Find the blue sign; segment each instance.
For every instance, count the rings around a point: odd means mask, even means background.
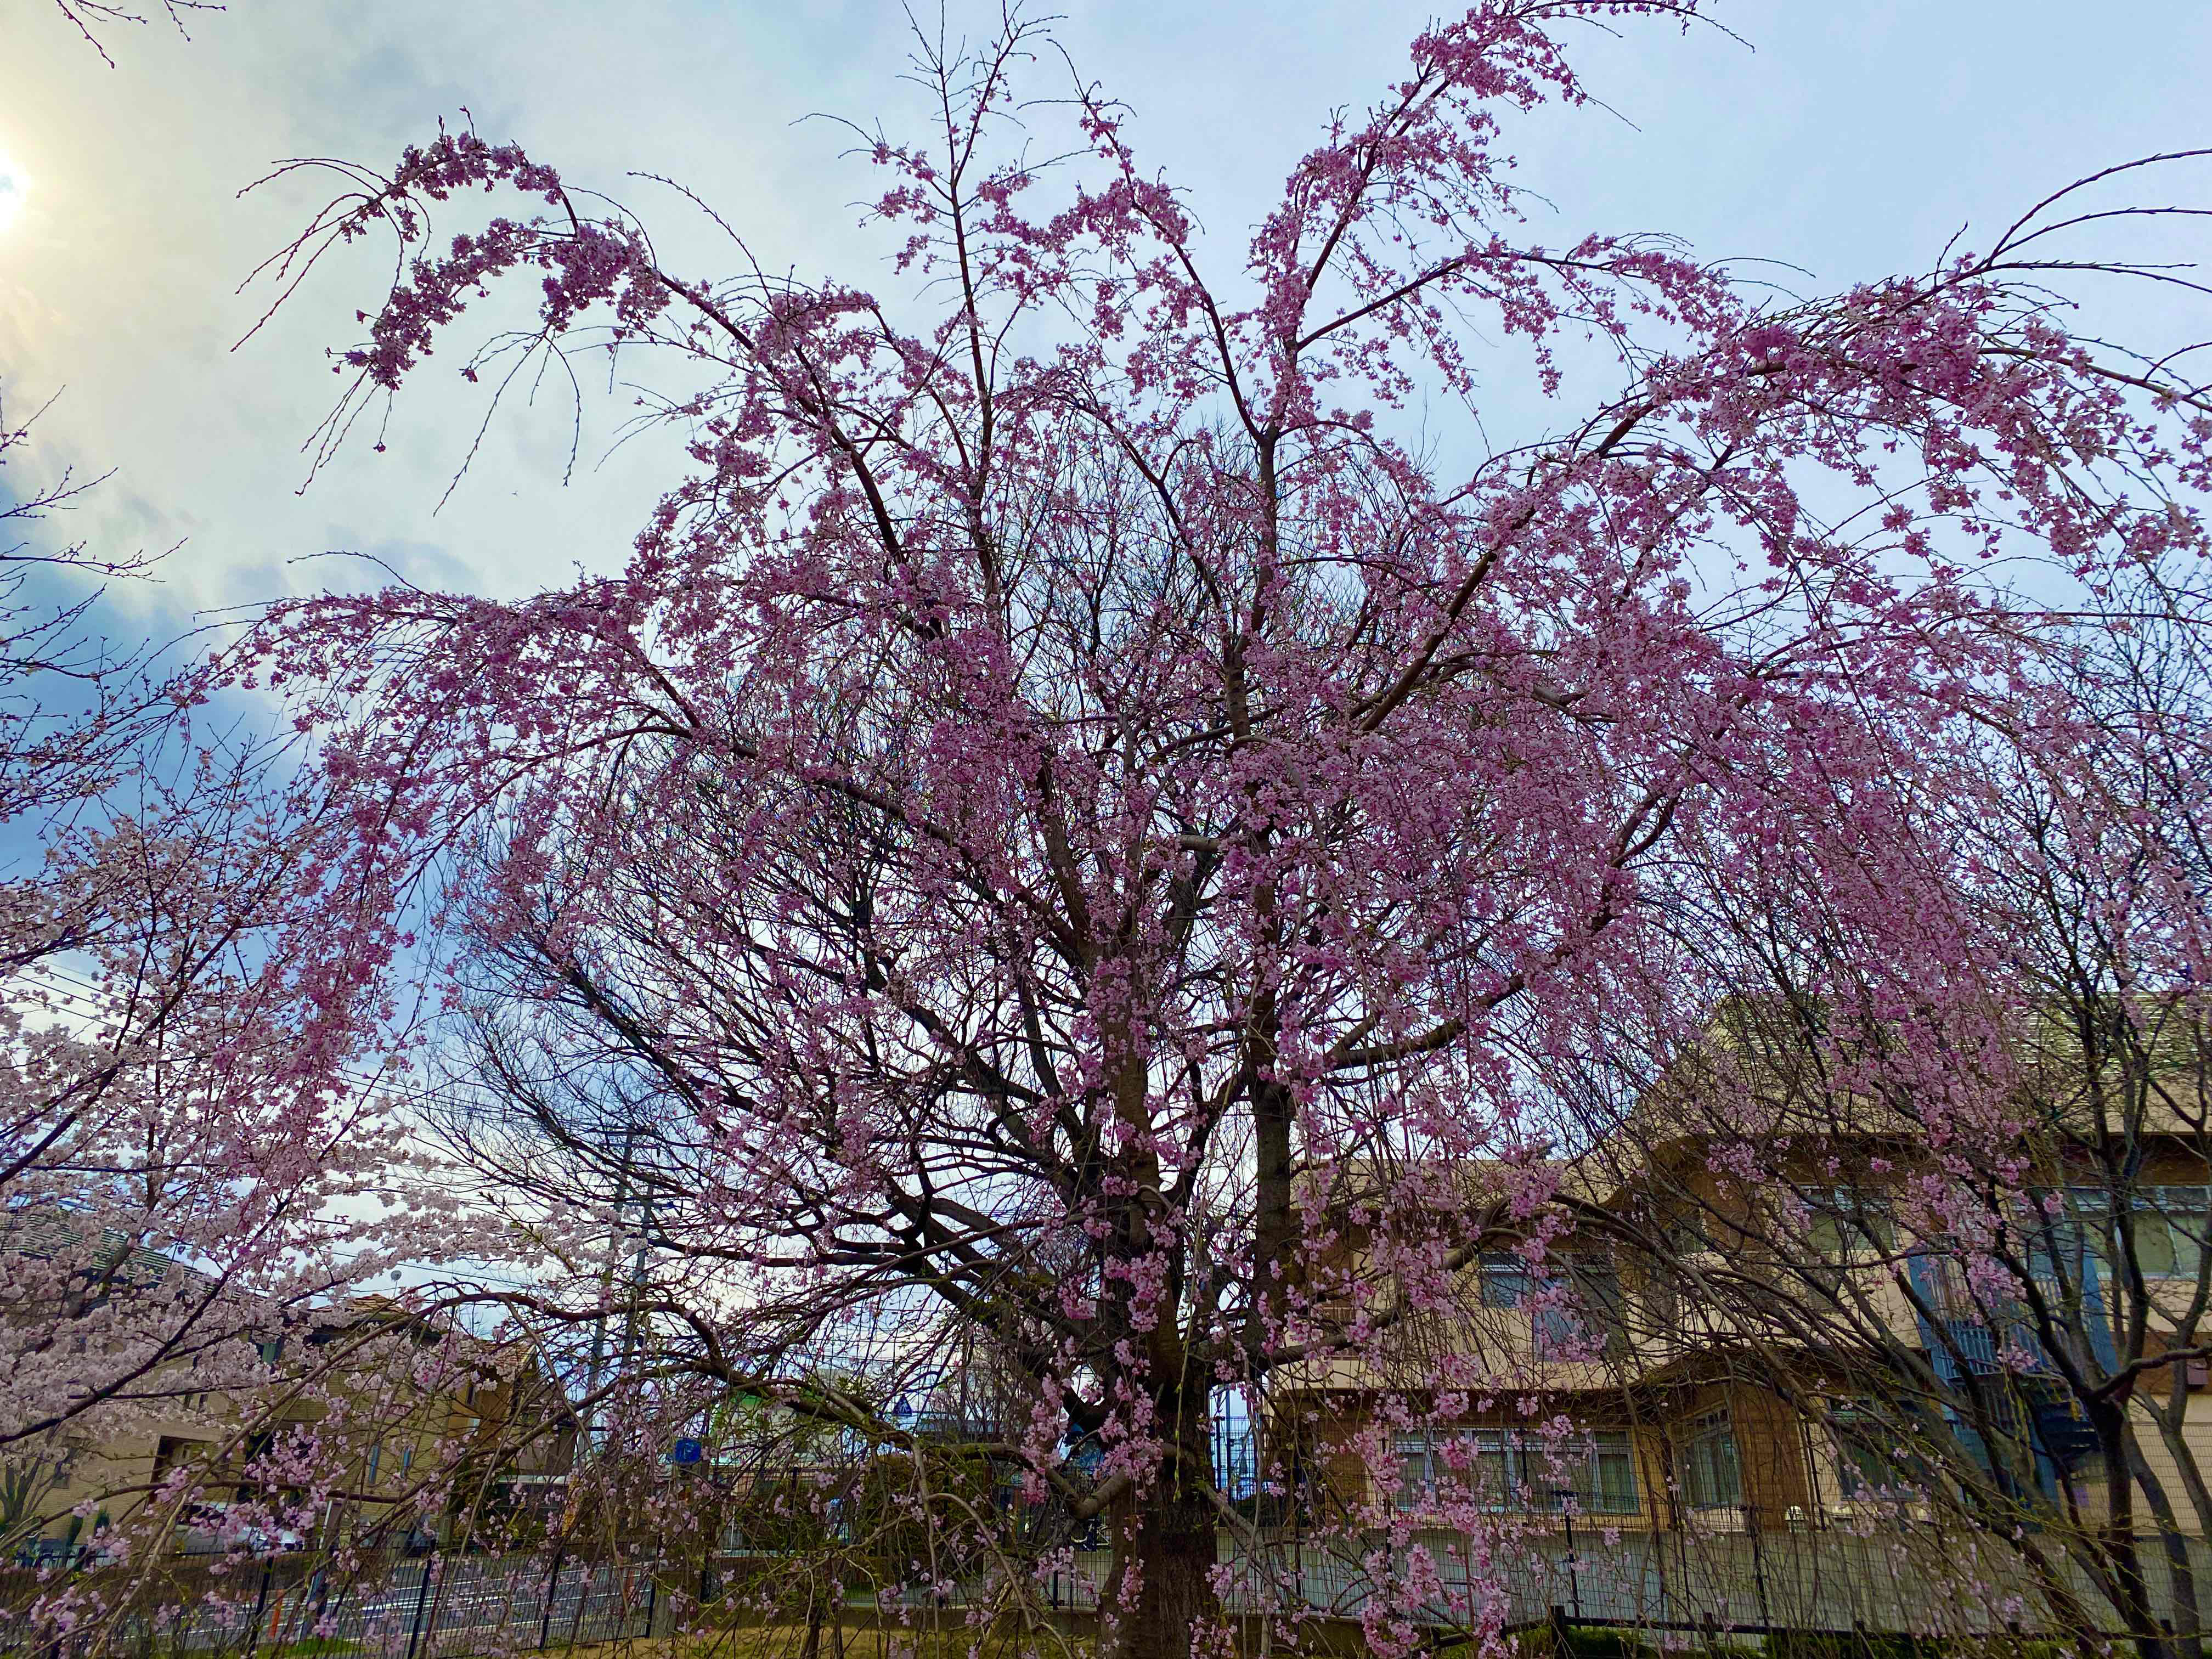
[[[702,1443],[696,1438],[684,1437],[675,1441],[671,1455],[672,1462],[680,1465],[696,1464],[701,1461],[702,1454]]]

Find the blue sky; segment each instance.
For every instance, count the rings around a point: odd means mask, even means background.
[[[817,112],[897,126],[913,96],[896,82],[909,42],[898,6],[841,0],[721,4],[566,0],[235,0],[182,39],[161,27],[111,31],[112,70],[40,6],[18,8],[0,62],[0,167],[22,181],[23,210],[0,235],[0,366],[14,408],[61,392],[24,470],[117,468],[117,477],[64,528],[104,549],[182,545],[158,586],[121,596],[116,626],[169,629],[198,612],[349,576],[302,559],[336,548],[373,552],[422,581],[507,594],[616,563],[674,462],[666,444],[636,444],[601,463],[623,405],[602,399],[586,410],[582,469],[564,488],[565,404],[507,416],[451,503],[431,513],[481,411],[448,362],[434,363],[402,408],[386,455],[356,447],[303,495],[301,447],[336,389],[321,353],[353,337],[352,311],[376,292],[373,258],[330,269],[260,338],[233,351],[259,307],[237,283],[316,204],[300,188],[236,195],[279,157],[324,154],[380,162],[466,106],[486,137],[520,138],[570,176],[649,208],[665,238],[691,234],[684,216],[623,175],[632,168],[675,175],[716,204],[772,263],[888,286],[881,241],[856,229],[854,203],[875,180]],[[2092,10],[2047,0],[1765,3],[1717,10],[1735,35],[1634,21],[1588,37],[1580,62],[1606,104],[1513,132],[1523,181],[1550,199],[1530,234],[1557,244],[1590,230],[1668,229],[1711,256],[1765,256],[1807,268],[1819,290],[1927,263],[1962,225],[1983,240],[2051,187],[2143,152],[2212,144],[2212,9],[2199,0],[2140,0]],[[1072,0],[1056,33],[1082,71],[1132,104],[1139,153],[1189,191],[1223,270],[1330,106],[1364,102],[1403,66],[1405,44],[1434,8],[1389,0],[1304,7]],[[2167,346],[2190,319],[2154,295],[2091,294],[2093,324]],[[2212,167],[2148,187],[2165,200],[2212,201]],[[1540,420],[1526,389],[1498,378],[1498,412]],[[951,32],[986,28],[995,9],[950,4]],[[1044,63],[1038,89],[1056,90],[1065,71]]]

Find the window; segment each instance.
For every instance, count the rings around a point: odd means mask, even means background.
[[[2209,1218],[2208,1188],[2196,1186],[2144,1186],[2132,1189],[2127,1222],[2134,1261],[2147,1278],[2197,1278],[2205,1254]],[[2076,1188],[2068,1194],[2077,1212],[2094,1224],[2090,1231],[2096,1253],[2107,1271],[2123,1256],[2110,1194],[2100,1188]]]
[[[237,1486],[234,1496],[236,1502],[243,1504],[254,1500],[258,1495],[254,1480],[265,1478],[268,1472],[262,1467],[276,1449],[276,1431],[265,1431],[247,1435],[240,1449],[240,1467],[242,1472],[255,1478],[243,1480]]]
[[[1626,1434],[1600,1435],[1595,1437],[1595,1502],[1589,1507],[1605,1513],[1634,1513],[1639,1507],[1636,1461],[1632,1443]]]
[[[1845,1401],[1832,1405],[1826,1418],[1835,1450],[1838,1482],[1843,1498],[1854,1499],[1890,1492],[1902,1486],[1917,1484],[1917,1462],[1899,1447],[1899,1429],[1885,1424],[1879,1413],[1865,1402]]]
[[[1874,1430],[1875,1426],[1864,1407],[1844,1403],[1831,1410],[1829,1422],[1836,1453],[1836,1468],[1840,1494],[1846,1498],[1855,1498],[1887,1487],[1891,1482]]]
[[[1440,1494],[1450,1499],[1474,1496],[1488,1508],[1501,1508],[1506,1487],[1498,1431],[1444,1430],[1401,1437],[1397,1442],[1400,1471],[1395,1506],[1407,1510],[1437,1500]]]
[[[1517,1309],[1528,1300],[1533,1289],[1528,1263],[1517,1255],[1507,1253],[1485,1255],[1480,1262],[1480,1301],[1485,1307],[1498,1309]]]
[[[1534,1351],[1538,1359],[1589,1359],[1613,1346],[1622,1328],[1622,1297],[1618,1274],[1611,1261],[1577,1257],[1565,1262],[1564,1295],[1533,1310]]]
[[[1989,1312],[1967,1277],[1965,1266],[1955,1255],[1924,1253],[1918,1258],[1926,1294],[1934,1314],[1939,1320],[1978,1325],[1985,1322]]]
[[[1807,1242],[1814,1252],[1828,1260],[1841,1260],[1871,1251],[1887,1252],[1895,1249],[1895,1224],[1886,1197],[1846,1186],[1799,1188],[1797,1195],[1807,1209]]]
[[[1443,1498],[1475,1503],[1487,1510],[1546,1512],[1634,1513],[1639,1506],[1632,1443],[1626,1432],[1601,1432],[1555,1439],[1521,1430],[1478,1429],[1401,1436],[1396,1443],[1400,1466],[1395,1506],[1407,1510]]]
[[[2200,1186],[2148,1186],[2135,1191],[2135,1206],[2128,1216],[2128,1231],[2135,1243],[2135,1260],[2147,1279],[2194,1279],[2203,1266],[2205,1251],[2205,1188]]]
[[[1669,1218],[1664,1225],[1663,1231],[1668,1253],[1680,1256],[1710,1252],[1716,1248],[1709,1236],[1705,1216],[1695,1212],[1686,1212]]]
[[[1395,1497],[1395,1508],[1410,1510],[1419,1506],[1432,1496],[1437,1470],[1431,1441],[1428,1436],[1401,1437],[1395,1443],[1401,1472]]]
[[[1588,1434],[1557,1443],[1531,1433],[1522,1437],[1519,1474],[1523,1508],[1557,1512],[1571,1509],[1582,1513],[1633,1513],[1638,1506],[1634,1455],[1628,1434],[1617,1431]]]
[[[1703,1416],[1690,1424],[1681,1448],[1680,1487],[1684,1499],[1692,1509],[1741,1506],[1742,1501],[1740,1462],[1729,1413],[1724,1410]]]
[[[1551,1303],[1533,1310],[1534,1352],[1537,1359],[1565,1360],[1583,1358],[1595,1346],[1593,1338],[1585,1335],[1584,1323],[1573,1307],[1559,1303]]]
[[[162,1436],[158,1437],[152,1473],[152,1483],[157,1486],[165,1480],[168,1474],[194,1453],[197,1443],[177,1437]]]
[[[1496,1511],[1517,1507],[1512,1438],[1509,1431],[1478,1431],[1474,1437],[1474,1455],[1472,1467],[1474,1490],[1484,1507]]]
[[[1624,1316],[1624,1299],[1619,1272],[1612,1260],[1577,1259],[1571,1264],[1571,1280],[1587,1316],[1609,1333],[1619,1330]]]

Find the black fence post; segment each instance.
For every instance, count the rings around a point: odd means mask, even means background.
[[[1571,1624],[1565,1607],[1554,1603],[1549,1609],[1548,1623],[1556,1654],[1562,1659],[1566,1659],[1573,1651]]]
[[[1765,1573],[1759,1540],[1758,1512],[1754,1510],[1747,1511],[1747,1528],[1749,1536],[1754,1581],[1758,1598],[1761,1626],[1771,1630],[1774,1624]]]
[[[550,1569],[544,1594],[539,1639],[537,1646],[541,1652],[548,1646],[550,1637],[550,1625],[557,1595],[557,1589],[565,1547],[556,1547]]]
[[[1575,1618],[1578,1620],[1583,1616],[1579,1594],[1578,1562],[1573,1522],[1573,1512],[1570,1504],[1564,1514],[1566,1552],[1565,1565],[1567,1569],[1571,1603]]]
[[[250,1659],[257,1648],[262,1614],[265,1607],[273,1572],[273,1561],[264,1560],[264,1571],[261,1577],[253,1612],[250,1622],[244,1650],[245,1655]]]
[[[417,1601],[411,1626],[406,1659],[415,1659],[423,1632],[422,1626],[436,1556],[432,1554],[426,1558],[418,1589]]]

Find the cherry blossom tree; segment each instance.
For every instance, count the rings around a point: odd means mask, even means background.
[[[106,592],[158,577],[161,556],[69,540],[61,528],[106,480],[40,466],[29,415],[0,387],[0,1557],[43,1564],[33,1581],[11,1575],[0,1618],[31,1617],[94,1647],[179,1590],[159,1581],[184,1528],[230,1546],[314,1530],[360,1478],[359,1434],[393,1411],[418,1413],[463,1359],[511,1373],[515,1358],[451,1329],[425,1342],[420,1323],[362,1316],[357,1294],[398,1264],[438,1260],[447,1206],[416,1181],[410,1127],[380,1069],[407,1019],[377,975],[392,939],[377,921],[332,931],[334,848],[352,824],[246,708],[220,703],[193,640],[115,643],[136,622]],[[466,1474],[466,1449],[432,1458],[401,1501],[434,1515]],[[157,15],[87,0],[58,0],[59,12],[107,62],[101,32]],[[206,0],[163,0],[157,11],[181,30]],[[86,1560],[115,1565],[96,1584],[56,1576]],[[562,1413],[535,1410],[540,1437]]]
[[[0,1459],[6,1485],[1,1547],[12,1554],[33,1538],[88,1534],[108,1521],[166,1549],[179,1516],[208,1494],[189,1470],[150,1478],[126,1449],[167,1431],[202,1437],[228,1456],[222,1494],[255,1484],[242,1453],[278,1400],[270,1359],[287,1328],[393,1262],[377,1228],[405,1208],[404,1122],[368,1076],[387,1004],[341,952],[305,949],[304,919],[324,915],[331,821],[258,750],[191,725],[206,696],[203,674],[155,649],[117,653],[95,629],[110,619],[90,581],[138,580],[153,561],[52,544],[51,522],[97,484],[64,476],[9,496],[0,526],[23,537],[0,552],[0,812],[9,854],[0,884],[0,958],[8,977],[0,1090]],[[20,459],[30,427],[0,422],[0,464]]]
[[[1598,21],[1692,24],[1686,3],[1490,0],[1416,39],[1406,75],[1364,111],[1336,114],[1233,257],[1134,153],[1121,107],[1039,61],[1046,33],[1017,15],[977,50],[920,44],[924,135],[865,137],[897,292],[786,276],[732,233],[726,274],[674,269],[637,216],[514,146],[445,131],[384,173],[338,163],[344,191],[268,269],[284,294],[329,251],[389,232],[400,263],[350,349],[319,462],[414,375],[480,295],[526,283],[538,321],[467,357],[462,373],[499,384],[604,351],[682,433],[689,459],[621,570],[509,604],[405,587],[280,605],[228,667],[289,697],[353,834],[329,880],[378,939],[422,916],[453,1022],[447,1131],[500,1237],[529,1239],[532,1282],[507,1304],[547,1329],[620,1331],[623,1362],[591,1376],[608,1465],[743,1389],[926,1467],[924,1440],[835,1370],[853,1358],[927,1384],[934,1355],[984,1335],[1022,1408],[961,1443],[1072,1525],[1103,1523],[1106,1650],[1148,1658],[1226,1641],[1218,1537],[1237,1519],[1208,1439],[1220,1395],[1370,1358],[1508,1236],[1534,1261],[1561,1225],[1556,1152],[1615,1126],[1745,983],[1745,928],[1833,945],[1865,992],[1842,1018],[1966,1133],[2003,1122],[2006,1022],[2030,994],[1929,809],[1954,789],[1962,738],[2034,715],[2111,573],[2197,558],[2211,404],[2179,374],[2070,334],[2049,286],[2114,262],[2058,244],[2112,222],[2062,191],[1984,247],[1824,299],[1784,299],[1656,235],[1530,240],[1504,143],[1511,124],[1585,99],[1565,43]],[[1516,1379],[1451,1352],[1376,1405],[1378,1423],[1448,1422]],[[1495,1599],[1412,1567],[1363,1613],[1378,1651],[1410,1647],[1415,1601],[1494,1630]],[[1527,374],[1561,411],[1548,434],[1493,450],[1477,437],[1486,374]],[[1041,1571],[1055,1544],[986,1504],[927,1509],[936,1524]],[[476,200],[518,202],[450,234],[431,223]],[[2021,548],[2043,562],[2027,589],[1999,578]],[[1416,406],[1470,415],[1432,442]],[[1034,1607],[1037,1581],[1008,1571],[997,1593]],[[1471,1499],[1427,1518],[1486,1526]]]

